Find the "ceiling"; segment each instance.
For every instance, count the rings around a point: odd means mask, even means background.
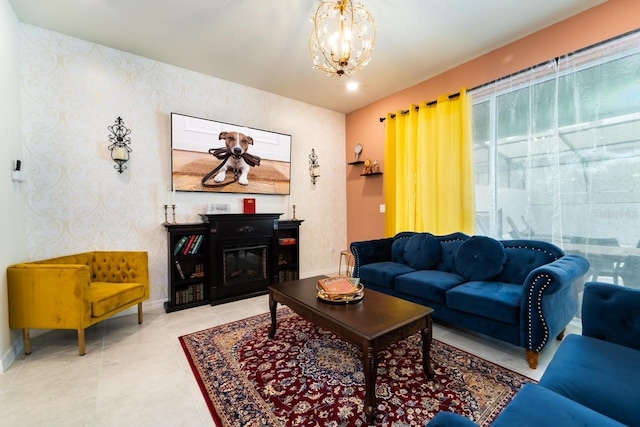
[[[323,72],[313,69],[308,47],[312,26],[309,20],[319,0],[82,0],[8,0],[20,21],[96,43],[343,113],[347,113],[411,86],[474,58],[604,2],[604,0],[361,0],[377,21],[378,35],[371,63],[362,71],[349,78],[327,77]],[[345,88],[347,80],[359,81],[360,90],[349,94]]]

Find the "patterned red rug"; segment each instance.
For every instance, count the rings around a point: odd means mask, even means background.
[[[364,378],[358,350],[332,333],[317,327],[284,307],[278,311],[278,327],[275,339],[269,340],[270,317],[268,313],[183,336],[179,339],[216,423],[225,426],[367,426],[363,412]],[[441,409],[462,414],[482,425],[489,425],[520,388],[531,379],[433,339],[431,354],[436,375],[433,381],[426,380],[421,363],[421,337],[417,334],[380,352],[376,388],[377,404],[376,425],[395,426],[422,426]]]

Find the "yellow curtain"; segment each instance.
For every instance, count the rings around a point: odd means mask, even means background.
[[[423,103],[417,108],[412,104],[408,113],[399,111],[394,114],[388,113],[386,119],[385,171],[386,191],[385,195],[386,213],[386,236],[392,236],[401,231],[426,231],[436,234],[445,234],[457,231],[473,234],[475,216],[472,160],[470,98],[464,88],[458,97],[451,99],[446,95],[440,96],[436,102],[429,105]]]

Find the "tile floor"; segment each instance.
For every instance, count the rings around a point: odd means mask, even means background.
[[[136,314],[114,317],[90,328],[86,331],[87,355],[80,357],[77,353],[77,336],[75,331],[49,331],[32,334],[33,353],[28,356],[20,355],[5,373],[0,374],[0,427],[27,426],[214,426],[212,418],[177,338],[182,335],[269,311],[267,295],[216,306],[204,306],[167,314],[162,308],[146,310],[143,325],[138,325]],[[558,344],[554,342],[542,353],[539,368],[535,371],[528,368],[523,350],[496,340],[434,324],[434,337],[535,379],[541,376]],[[567,333],[581,333],[576,327],[570,327]]]

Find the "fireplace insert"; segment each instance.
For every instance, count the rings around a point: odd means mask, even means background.
[[[262,280],[267,279],[267,245],[263,245],[251,246],[228,247],[223,249],[223,278],[224,276],[223,286],[234,286],[249,281]]]

